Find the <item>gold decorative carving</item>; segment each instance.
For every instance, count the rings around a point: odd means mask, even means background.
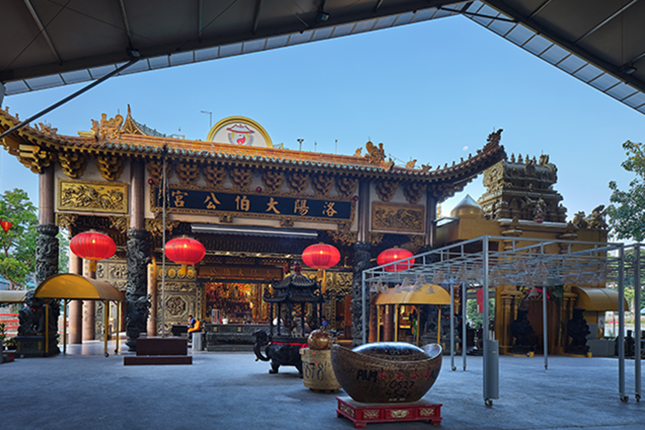
[[[355,417],[355,413],[354,409],[342,403],[339,406],[339,407],[341,411],[342,412],[352,417],[352,418]]]
[[[357,241],[357,232],[347,231],[335,231],[331,230],[327,232],[331,238],[334,242],[342,245],[349,246]]]
[[[357,188],[358,184],[358,179],[349,177],[336,177],[336,189],[339,195],[346,198],[352,196],[355,192]]]
[[[419,415],[423,417],[435,416],[435,408],[420,408],[419,411]]]
[[[338,229],[340,231],[348,231],[350,230],[352,226],[352,222],[350,221],[344,221],[346,222],[341,222],[337,223]]]
[[[292,227],[294,226],[294,222],[293,219],[285,218],[281,220],[280,221],[280,226],[283,227]]]
[[[229,171],[231,181],[237,189],[245,190],[249,187],[253,179],[253,173],[251,169],[238,168],[234,168]]]
[[[448,183],[437,184],[428,186],[428,189],[437,200],[438,203],[454,195],[456,191],[463,189],[463,187],[456,187],[455,185]]]
[[[38,123],[40,126],[40,130],[37,124],[36,126],[35,124],[34,128],[39,131],[40,131],[40,133],[48,137],[53,137],[57,136],[57,133],[58,129],[54,128],[50,125],[49,124],[45,124],[41,122],[42,123]]]
[[[420,182],[409,182],[404,185],[403,190],[404,195],[406,199],[409,203],[414,204],[418,203],[421,198],[426,190],[427,186]]]
[[[369,235],[369,239],[370,243],[372,246],[376,246],[381,243],[384,237],[384,233],[374,232],[370,232]]]
[[[76,221],[78,218],[78,214],[65,213],[58,212],[56,215],[56,226],[70,230],[74,226]]]
[[[366,143],[367,154],[365,156],[370,164],[381,166],[385,159],[385,152],[383,148],[383,143],[381,143],[377,146],[370,141]]]
[[[302,194],[307,188],[309,184],[309,174],[302,172],[292,172],[287,175],[287,185],[294,193],[298,194]]]
[[[356,149],[354,154],[352,155],[355,157],[361,157],[362,155],[362,149],[364,148],[360,147]]]
[[[125,233],[128,230],[129,226],[130,218],[128,217],[124,217],[110,216],[108,218],[110,222],[111,227],[112,227],[117,230],[121,233]]]
[[[394,418],[404,418],[408,416],[410,412],[409,410],[404,409],[402,410],[391,410],[391,416]]]
[[[67,152],[65,153],[59,153],[58,157],[61,167],[63,171],[68,177],[76,179],[80,177],[83,173],[86,167],[86,162],[85,158],[82,154],[78,153],[71,153]]]
[[[110,156],[110,155],[97,154],[96,158],[98,167],[100,172],[101,176],[109,181],[113,181],[118,179],[123,171],[124,167],[123,161],[122,157],[114,155]]]
[[[219,222],[222,223],[230,224],[233,222],[234,218],[235,217],[231,214],[224,214],[226,215],[221,215],[219,218]]]
[[[366,419],[375,419],[379,417],[380,410],[376,409],[378,410],[363,410],[363,417]]]
[[[119,183],[113,183],[107,184],[103,182],[84,182],[59,180],[59,196],[57,210],[69,210],[99,212],[126,213],[128,208],[127,195],[127,184]]]
[[[119,131],[123,122],[123,117],[118,114],[113,118],[107,120],[107,115],[103,113],[100,121],[92,120],[92,126],[91,131],[94,133],[95,137],[98,141],[118,139],[119,135]]]
[[[265,170],[262,175],[262,182],[265,187],[270,192],[275,192],[279,191],[282,186],[284,182],[284,172],[276,170]]]
[[[177,175],[181,185],[194,185],[199,178],[200,174],[199,164],[198,166],[194,161],[183,160],[178,162],[176,169]]]
[[[416,232],[424,233],[425,208],[419,205],[391,204],[374,202],[372,205],[372,230]]]
[[[151,235],[156,236],[162,236],[162,219],[145,219],[145,228]],[[176,228],[180,223],[180,221],[174,221],[166,220],[166,230],[170,235],[175,227]]]
[[[409,241],[413,244],[414,248],[418,250],[419,249],[425,245],[425,235],[408,235]]]
[[[334,179],[333,175],[320,173],[312,176],[312,187],[316,195],[323,196],[327,196],[333,187]]]
[[[204,178],[209,187],[217,187],[225,182],[226,178],[226,170],[223,166],[212,164],[207,164],[203,166],[203,170]]]
[[[36,173],[42,173],[43,169],[50,166],[54,158],[54,154],[51,152],[36,145],[18,144],[18,151],[19,161],[33,172]],[[13,151],[9,150],[11,154]]]
[[[151,179],[157,182],[160,182],[162,177],[163,161],[162,159],[150,159],[152,160],[147,160],[146,165],[148,173]],[[167,178],[171,178],[173,174],[173,171],[171,167],[171,163],[166,162],[166,170]]]
[[[414,169],[417,160],[415,159],[411,159],[413,160],[408,161],[405,166],[408,169]]]
[[[377,195],[381,201],[389,202],[394,196],[398,187],[399,183],[398,181],[386,179],[382,179],[376,183],[376,191]]]

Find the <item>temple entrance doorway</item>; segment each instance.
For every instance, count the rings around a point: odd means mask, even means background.
[[[211,321],[216,324],[259,324],[268,323],[269,315],[269,309],[267,304],[263,302],[262,298],[265,290],[269,288],[269,284],[245,281],[235,282],[213,282],[204,282],[206,319]]]

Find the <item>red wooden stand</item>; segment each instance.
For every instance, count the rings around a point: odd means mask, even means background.
[[[369,423],[383,423],[415,421],[429,421],[433,424],[440,424],[442,419],[440,412],[442,404],[435,404],[427,403],[422,400],[412,403],[386,404],[377,404],[359,403],[349,397],[337,397],[338,402],[337,417],[345,417],[353,422],[355,428],[363,428]]]

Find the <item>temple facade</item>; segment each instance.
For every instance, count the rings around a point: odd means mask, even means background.
[[[451,164],[417,166],[414,161],[400,167],[386,157],[383,144],[368,143],[350,156],[297,151],[275,147],[267,131],[255,121],[242,117],[227,117],[213,126],[204,140],[190,140],[168,137],[135,121],[128,106],[128,115],[92,120],[91,130],[75,136],[58,135],[57,129],[43,124],[28,126],[3,139],[4,148],[39,177],[40,240],[38,259],[39,280],[55,273],[57,253],[43,253],[57,244],[56,233],[64,227],[71,236],[92,229],[106,233],[117,242],[117,255],[98,264],[97,273],[88,273],[79,258],[70,253],[70,273],[84,273],[109,282],[127,293],[122,326],[133,349],[140,334],[157,335],[170,332],[172,325],[185,324],[190,313],[208,322],[265,324],[271,316],[262,298],[272,282],[282,279],[307,246],[322,241],[337,246],[342,256],[339,264],[323,272],[303,267],[303,274],[317,277],[324,287],[324,313],[331,326],[347,339],[361,339],[360,304],[362,270],[375,264],[374,258],[383,250],[398,245],[417,253],[438,245],[437,204],[459,191],[485,169],[496,167],[506,158],[500,142],[501,130],[491,134],[476,154]],[[70,307],[70,341],[75,344],[102,333],[101,304],[73,302]],[[176,264],[161,258],[165,240],[185,235],[199,240],[206,248],[206,258],[196,266],[182,272]],[[19,123],[18,117],[0,109],[0,131]],[[546,198],[547,216],[559,216],[556,199]],[[503,216],[506,206],[496,201],[492,211]]]

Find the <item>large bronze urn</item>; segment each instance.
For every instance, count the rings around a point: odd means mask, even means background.
[[[441,369],[442,347],[436,344],[430,344],[420,348],[413,345],[401,342],[382,342],[363,345],[352,350],[336,345],[332,346],[331,355],[332,366],[337,380],[348,395],[358,402],[367,403],[390,403],[415,402],[421,399],[433,385],[437,378]]]

